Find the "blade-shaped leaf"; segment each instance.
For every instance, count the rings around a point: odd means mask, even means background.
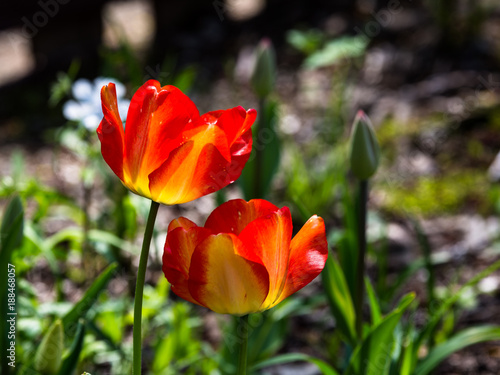
[[[99,294],[104,290],[111,278],[115,275],[115,271],[117,267],[117,263],[113,263],[104,270],[86,292],[80,301],[74,305],[74,306],[63,318],[63,324],[68,334],[73,336],[76,322],[81,318],[84,318],[96,300]]]
[[[83,319],[80,319],[78,322],[77,332],[74,339],[68,354],[63,360],[62,365],[57,375],[70,375],[73,373],[77,366],[80,354],[83,348],[84,339],[85,335],[85,325]]]
[[[376,295],[373,287],[369,278],[365,276],[365,282],[366,290],[369,302],[372,320],[372,325],[377,325],[381,322],[382,316],[380,306]]]
[[[415,297],[414,293],[410,293],[403,297],[397,308],[395,309],[382,320],[379,325],[373,327],[372,329],[360,344],[356,348],[351,358],[348,369],[346,371],[346,375],[382,375],[388,373],[394,342],[394,332],[401,319],[403,313],[408,308]]]
[[[129,242],[125,241],[113,234],[108,232],[96,229],[91,229],[88,233],[89,240],[97,242],[105,243],[109,245],[114,246],[137,256],[137,252],[133,246]],[[77,241],[81,242],[83,239],[83,233],[81,229],[77,227],[72,227],[61,230],[45,240],[45,247],[48,249],[52,249],[61,242],[70,241]]]
[[[20,198],[16,196],[10,202],[5,210],[0,231],[0,313],[2,317],[1,329],[0,348],[2,355],[7,352],[10,346],[10,341],[8,333],[11,326],[7,319],[13,318],[8,313],[15,313],[16,306],[15,299],[15,292],[16,288],[15,281],[15,277],[13,283],[9,283],[9,273],[15,273],[15,265],[10,265],[12,255],[13,251],[21,245],[23,234],[24,215],[23,208]],[[11,369],[6,358],[2,358],[1,364],[2,374],[8,374]]]
[[[400,368],[398,375],[412,375],[417,363],[417,353],[415,350],[415,339],[416,335],[415,328],[413,322],[410,322],[410,324],[405,335],[408,341],[408,343],[402,350]]]
[[[289,363],[299,361],[306,361],[314,364],[320,369],[323,374],[328,375],[339,375],[339,373],[331,366],[325,362],[319,359],[305,354],[299,353],[290,353],[277,356],[263,361],[258,363],[251,368],[252,371],[254,371],[265,368],[271,366]]]
[[[414,375],[427,375],[438,365],[451,354],[471,345],[486,341],[495,340],[500,340],[500,326],[495,326],[490,325],[486,326],[482,326],[465,329],[455,335],[447,341],[435,347],[422,362],[417,365]]]
[[[451,308],[459,299],[464,291],[471,287],[475,285],[484,278],[499,269],[500,269],[500,260],[494,263],[482,271],[477,274],[473,277],[456,292],[450,297],[441,303],[439,307],[436,311],[432,313],[431,318],[429,322],[422,331],[419,336],[415,348],[418,351],[421,346],[431,335],[435,328],[439,323],[442,318]]]
[[[331,311],[335,319],[337,327],[343,336],[352,344],[356,343],[355,322],[355,313],[352,298],[343,272],[339,264],[332,254],[330,253],[323,271],[321,275],[323,284],[329,303]]]
[[[3,217],[0,232],[0,248],[2,259],[9,258],[13,250],[20,246],[23,236],[23,223],[24,213],[22,203],[19,197],[17,196],[11,200],[6,209]]]

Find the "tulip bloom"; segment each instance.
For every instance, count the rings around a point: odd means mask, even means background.
[[[229,201],[215,209],[208,218],[204,227],[199,227],[188,219],[181,217],[170,222],[163,258],[163,272],[171,285],[172,291],[185,300],[204,306],[216,312],[240,315],[267,310],[274,306],[312,281],[323,270],[328,254],[323,218],[312,216],[292,240],[292,221],[289,209],[285,207],[280,209],[267,201],[258,199],[247,202],[240,199]]]
[[[169,205],[187,202],[221,189],[238,178],[250,155],[252,144],[251,126],[256,119],[256,111],[252,109],[246,111],[241,107],[210,112],[200,116],[195,104],[184,94],[174,86],[161,87],[158,81],[150,80],[137,90],[131,101],[124,130],[118,110],[115,84],[111,83],[101,89],[102,108],[104,116],[97,130],[101,145],[101,150],[104,160],[127,188],[136,193],[157,202]]]

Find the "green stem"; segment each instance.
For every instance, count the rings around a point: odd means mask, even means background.
[[[237,330],[241,340],[241,342],[239,354],[237,375],[247,375],[247,363],[248,341],[248,334],[249,328],[248,321],[249,315],[246,315],[239,318],[239,322]]]
[[[160,204],[152,201],[144,235],[137,277],[134,306],[133,342],[133,375],[141,375],[142,335],[141,331],[142,321],[142,314],[143,292],[148,258],[155,220]]]
[[[264,127],[265,113],[264,115],[265,105],[265,98],[260,98],[258,105],[259,110],[258,113],[258,117],[255,132],[256,130],[256,137],[253,138],[256,140],[254,148],[255,150],[255,158],[254,181],[253,185],[254,189],[253,198],[263,198],[262,185],[262,178],[261,174],[263,161],[262,162],[265,144],[263,144],[260,138],[261,132]]]
[[[362,338],[362,323],[363,325],[362,311],[364,296],[364,281],[365,267],[366,245],[366,220],[367,212],[368,190],[368,180],[363,180],[359,182],[359,198],[358,202],[359,206],[358,225],[358,248],[359,248],[357,264],[356,285],[355,303],[356,317],[356,330],[358,338],[361,342]]]

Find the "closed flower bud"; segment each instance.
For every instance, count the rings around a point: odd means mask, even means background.
[[[256,59],[254,68],[251,79],[252,87],[256,94],[260,98],[265,98],[273,91],[276,77],[276,58],[274,49],[270,40],[268,39],[263,39],[256,49]]]
[[[380,149],[370,120],[366,114],[360,110],[357,114],[355,119],[351,136],[351,145],[350,158],[351,170],[356,177],[361,180],[366,180],[373,176],[377,169],[379,164],[380,154]]]

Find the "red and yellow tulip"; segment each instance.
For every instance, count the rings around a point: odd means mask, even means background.
[[[174,85],[161,87],[158,81],[149,80],[133,95],[124,129],[118,110],[115,85],[111,83],[100,90],[104,117],[97,130],[100,141],[103,158],[113,171],[130,190],[153,201],[170,205],[187,202],[221,189],[238,178],[250,155],[252,144],[251,126],[256,119],[256,111],[252,109],[246,111],[241,107],[210,112],[200,115],[194,103]]]
[[[312,281],[323,270],[328,254],[323,218],[312,216],[292,240],[292,221],[289,209],[285,207],[280,209],[267,201],[258,199],[247,202],[238,198],[225,203],[214,210],[202,228],[184,217],[173,220],[169,225],[163,258],[163,272],[170,283],[174,293],[188,301],[204,306],[218,313],[241,315],[266,310],[274,306]]]

